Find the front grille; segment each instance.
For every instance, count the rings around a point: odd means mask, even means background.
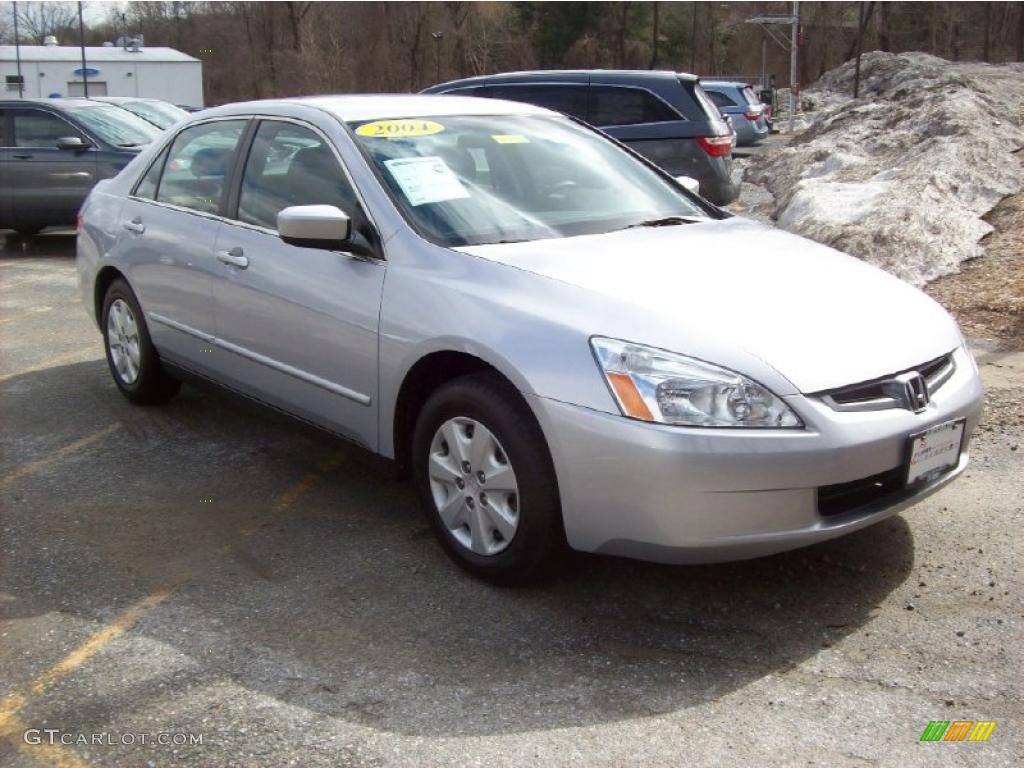
[[[823,516],[840,515],[901,493],[904,489],[904,468],[898,467],[891,470],[857,480],[820,487],[818,491],[818,512]]]
[[[902,402],[892,395],[892,384],[896,376],[913,371],[921,374],[926,379],[929,396],[933,396],[949,379],[955,371],[954,355],[951,353],[906,370],[874,380],[850,385],[816,394],[835,411],[855,411],[878,410],[902,407]]]

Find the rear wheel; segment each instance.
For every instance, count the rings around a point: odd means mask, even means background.
[[[443,386],[430,397],[419,414],[413,441],[413,479],[425,511],[442,546],[457,564],[477,576],[500,584],[519,584],[536,581],[550,574],[565,548],[556,478],[546,444],[534,417],[518,392],[496,375],[475,375],[459,378]]]
[[[151,342],[142,311],[132,290],[123,279],[115,279],[106,292],[103,306],[102,325],[107,360],[114,380],[121,392],[131,401],[140,404],[156,404],[165,402],[175,395],[180,387],[181,382],[166,373]]]

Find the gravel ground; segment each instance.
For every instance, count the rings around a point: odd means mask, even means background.
[[[1020,765],[1024,720],[1020,532],[1024,518],[1024,421],[1016,407],[1024,398],[1024,350],[981,339],[977,351],[989,392],[988,409],[966,477],[900,516],[837,541],[774,557],[731,565],[669,568],[593,556],[571,556],[566,577],[542,589],[506,591],[475,582],[450,565],[431,538],[407,485],[396,483],[387,462],[222,394],[186,387],[178,399],[157,410],[132,407],[118,395],[102,361],[99,337],[78,303],[69,238],[43,236],[0,252],[0,766],[431,766],[816,765]],[[929,720],[997,720],[991,739],[983,743],[919,743]],[[70,738],[102,732],[115,744],[25,745],[25,728],[58,729]],[[162,732],[202,735],[202,745],[139,744]]]

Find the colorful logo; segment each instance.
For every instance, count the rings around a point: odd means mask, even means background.
[[[920,742],[951,741],[987,741],[996,726],[997,721],[930,721],[920,738]]]

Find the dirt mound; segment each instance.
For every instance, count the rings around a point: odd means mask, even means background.
[[[918,285],[958,270],[961,262],[984,253],[979,241],[993,229],[981,218],[1006,196],[1024,190],[1024,172],[1013,153],[1024,145],[1024,64],[994,65],[949,62],[923,53],[893,54],[873,52],[863,56],[861,98],[852,100],[853,61],[828,72],[805,94],[804,107],[814,122],[784,148],[752,159],[744,180],[769,188],[776,198],[773,216],[782,227],[856,255]]]

